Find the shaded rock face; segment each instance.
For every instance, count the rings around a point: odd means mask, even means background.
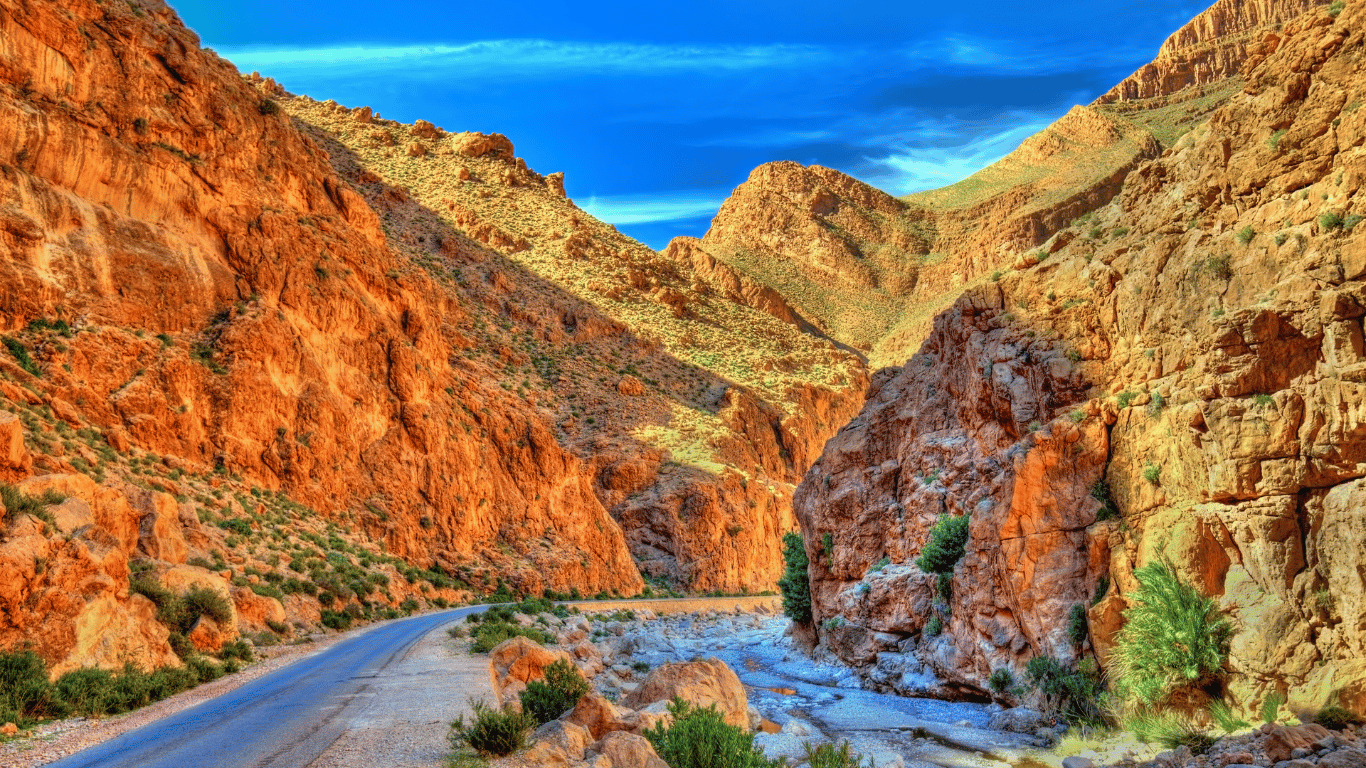
[[[1320,0],[1219,0],[1169,37],[1160,48],[1154,61],[1142,67],[1097,100],[1101,103],[1153,98],[1170,95],[1184,88],[1211,83],[1239,73],[1250,56],[1255,56],[1268,39],[1274,40],[1282,25],[1302,15],[1311,9],[1329,4]]]
[[[1129,176],[1118,199],[1098,213],[1096,225],[1130,232],[1100,241],[1064,231],[1053,254],[1038,263],[1021,263],[994,286],[970,292],[939,318],[920,353],[901,368],[877,373],[864,412],[834,439],[798,489],[794,503],[808,545],[815,616],[825,644],[870,671],[884,653],[909,653],[933,669],[949,688],[985,690],[987,674],[1043,654],[1070,660],[1093,650],[1104,662],[1139,567],[1162,557],[1231,615],[1237,628],[1229,661],[1234,700],[1254,705],[1267,691],[1288,689],[1300,708],[1315,709],[1331,694],[1360,707],[1366,627],[1361,623],[1364,544],[1359,510],[1366,482],[1361,403],[1366,401],[1361,321],[1366,312],[1366,230],[1342,226],[1340,217],[1361,209],[1360,186],[1366,170],[1356,149],[1366,138],[1362,99],[1360,14],[1349,7],[1336,19],[1312,12],[1285,26],[1277,48],[1248,72],[1248,87],[1199,130]],[[946,602],[913,564],[936,517],[969,513],[971,534]],[[1067,636],[1066,613],[1074,604],[1087,607],[1090,638],[1078,647]],[[1120,519],[1096,523],[1102,479]],[[931,612],[943,617],[944,634],[930,638],[922,625]],[[1101,576],[1113,587],[1097,595]]]

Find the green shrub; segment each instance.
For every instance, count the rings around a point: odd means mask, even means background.
[[[495,709],[482,701],[471,700],[474,720],[467,724],[463,714],[451,724],[450,742],[455,748],[470,747],[481,755],[504,756],[511,754],[522,747],[528,734],[536,727],[536,721],[531,715],[502,709]]]
[[[1279,129],[1275,131],[1268,137],[1267,142],[1268,147],[1274,150],[1279,150],[1279,146],[1280,142],[1287,132],[1287,129]]]
[[[1345,0],[1336,0],[1327,7],[1327,15],[1331,18],[1336,18],[1345,8]]]
[[[36,653],[26,650],[17,652],[0,653],[0,716],[21,725],[25,725],[49,714],[53,700],[53,694],[48,680],[46,664]]]
[[[196,655],[186,659],[185,665],[195,676],[199,683],[211,682],[222,677],[227,673],[221,666],[217,665],[201,656]]]
[[[1222,700],[1212,700],[1207,708],[1212,721],[1216,724],[1226,733],[1231,734],[1243,729],[1251,727],[1249,723],[1239,718],[1228,703]]]
[[[1023,681],[1024,689],[1036,692],[1040,698],[1040,711],[1048,715],[1061,718],[1072,724],[1103,725],[1107,720],[1102,707],[1102,685],[1099,677],[1068,666],[1056,659],[1046,656],[1036,656],[1027,664]]]
[[[1102,505],[1096,514],[1097,522],[1118,518],[1117,506],[1113,500],[1110,489],[1104,477],[1095,480],[1090,489],[1090,496]]]
[[[1138,393],[1129,391],[1123,391],[1117,397],[1117,404],[1119,409],[1128,408],[1132,401],[1137,397]]]
[[[251,644],[241,638],[237,640],[223,645],[219,653],[219,658],[226,662],[235,659],[245,662],[251,662],[254,656]]]
[[[753,735],[738,727],[727,724],[714,706],[698,710],[680,699],[675,698],[668,707],[674,721],[667,728],[661,723],[643,733],[658,754],[670,768],[778,768],[785,763],[780,759],[770,761],[753,743]]]
[[[935,637],[941,634],[944,626],[941,618],[936,614],[927,621],[924,627],[924,634],[929,637]]]
[[[484,621],[478,624],[472,633],[473,639],[470,649],[472,653],[487,653],[501,643],[514,637],[526,637],[536,642],[544,644],[554,642],[553,636],[539,629],[501,622]]]
[[[916,561],[921,570],[927,573],[951,573],[955,565],[965,555],[965,547],[969,534],[969,519],[967,515],[956,516],[949,515],[940,518],[931,530],[929,539]]]
[[[813,622],[808,568],[809,562],[802,537],[797,532],[787,532],[783,538],[783,555],[785,570],[778,583],[782,598],[784,614],[797,624],[808,626]]]
[[[1174,749],[1180,746],[1186,746],[1196,755],[1204,754],[1218,740],[1187,719],[1173,711],[1141,708],[1127,717],[1124,724],[1126,729],[1134,733],[1137,738],[1145,743],[1156,743],[1167,749]]]
[[[320,620],[323,626],[327,628],[342,631],[350,628],[353,620],[351,616],[343,611],[337,611],[329,609],[323,609],[320,616]]]
[[[1317,221],[1321,230],[1328,231],[1340,229],[1344,226],[1344,221],[1342,217],[1335,212],[1327,211],[1319,215]]]
[[[1246,245],[1252,241],[1256,234],[1251,225],[1247,225],[1236,233],[1235,236],[1239,243]]]
[[[999,695],[1004,695],[1014,687],[1015,681],[1013,673],[1007,668],[1002,667],[993,671],[988,681],[989,686],[993,692]]]
[[[1161,473],[1162,469],[1160,465],[1157,465],[1150,462],[1145,465],[1142,474],[1146,481],[1153,485],[1161,485]]]
[[[88,668],[69,672],[60,677],[54,685],[57,698],[73,711],[85,714],[101,716],[124,710],[116,708],[113,687],[114,679],[112,673],[103,669]]]
[[[1350,711],[1338,706],[1330,705],[1319,710],[1314,716],[1313,721],[1322,727],[1334,730],[1343,730],[1346,726],[1361,724],[1364,720]]]
[[[533,717],[539,725],[552,721],[576,705],[582,696],[589,692],[590,686],[573,664],[561,658],[546,667],[544,680],[531,680],[520,694],[521,709]]]
[[[810,743],[803,744],[805,754],[804,758],[809,768],[864,768],[862,757],[853,751],[849,742],[845,739],[838,747],[828,742],[819,744],[813,748]],[[866,768],[876,768],[873,759],[869,756]]]
[[[0,339],[22,369],[36,377],[42,377],[42,371],[30,356],[26,347],[20,341],[9,336],[5,336]]]
[[[1231,260],[1231,255],[1226,253],[1208,258],[1203,265],[1206,272],[1217,279],[1224,280],[1228,280],[1232,277]]]
[[[1117,634],[1110,661],[1111,672],[1120,690],[1147,705],[1163,703],[1177,692],[1204,688],[1222,679],[1233,629],[1228,619],[1221,615],[1214,601],[1201,595],[1192,587],[1180,581],[1172,567],[1167,562],[1155,562],[1134,571],[1140,587],[1127,598],[1133,606],[1124,612],[1125,624]]]
[[[268,116],[279,114],[281,109],[278,103],[272,99],[267,98],[261,100],[258,105],[258,110],[261,115]]]
[[[51,525],[55,525],[55,520],[47,508],[65,500],[66,496],[51,490],[37,497],[27,495],[14,486],[0,482],[0,505],[4,510],[3,521],[7,525],[21,515],[29,514]]]
[[[1069,616],[1068,635],[1070,640],[1076,645],[1080,645],[1086,640],[1089,632],[1086,609],[1082,604],[1077,604],[1072,607]]]

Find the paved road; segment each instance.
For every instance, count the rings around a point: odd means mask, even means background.
[[[115,738],[50,765],[56,768],[300,768],[310,765],[343,735],[376,694],[376,680],[384,668],[399,660],[419,638],[446,623],[470,613],[487,609],[483,605],[421,616],[381,626],[190,709]]]

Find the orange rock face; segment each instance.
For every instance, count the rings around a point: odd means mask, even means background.
[[[1329,4],[1320,0],[1219,0],[1166,39],[1152,62],[1131,75],[1097,101],[1103,103],[1167,96],[1187,87],[1211,83],[1239,73],[1251,54],[1256,55],[1269,37],[1274,39],[1281,26],[1312,9]]]
[[[1360,183],[1366,171],[1356,150],[1366,127],[1355,106],[1366,99],[1356,45],[1361,13],[1348,7],[1336,19],[1313,11],[1284,26],[1278,46],[1247,72],[1247,88],[1166,154],[1129,174],[1118,197],[1089,222],[1060,233],[1046,258],[1021,261],[993,285],[969,292],[937,320],[922,349],[903,366],[876,375],[863,413],[832,440],[799,489],[794,504],[807,540],[816,618],[844,620],[817,626],[824,642],[890,688],[898,684],[878,671],[890,664],[924,664],[937,674],[945,690],[984,690],[988,674],[1043,654],[1071,661],[1093,652],[1104,662],[1141,565],[1168,557],[1183,579],[1217,600],[1238,627],[1228,659],[1233,700],[1252,708],[1268,691],[1289,689],[1299,708],[1312,711],[1333,694],[1358,702],[1363,685],[1361,616],[1363,536],[1358,509],[1366,480],[1361,403],[1366,401],[1361,321],[1366,312],[1365,234],[1343,220],[1361,207]],[[913,564],[934,521],[947,513],[970,515],[970,537],[947,598]],[[1067,635],[1066,613],[1075,604],[1087,608],[1089,638],[1077,645]],[[935,638],[922,630],[928,615],[940,616],[945,631]],[[1096,521],[1107,490],[1118,520]],[[1092,239],[1081,227],[1128,233]]]

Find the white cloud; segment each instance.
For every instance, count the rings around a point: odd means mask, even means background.
[[[588,43],[527,39],[506,39],[453,44],[388,46],[359,44],[325,47],[221,48],[217,51],[244,70],[257,70],[282,78],[293,72],[327,70],[334,73],[355,72],[376,75],[401,75],[408,78],[479,77],[488,75],[544,77],[629,74],[638,75],[736,71],[807,66],[834,54],[833,50],[822,46],[773,44],[744,46],[639,44],[633,43]]]
[[[730,190],[714,190],[710,191],[685,191],[597,197],[576,201],[580,208],[596,218],[618,226],[651,223],[688,220],[714,216],[723,201],[729,196]]]

